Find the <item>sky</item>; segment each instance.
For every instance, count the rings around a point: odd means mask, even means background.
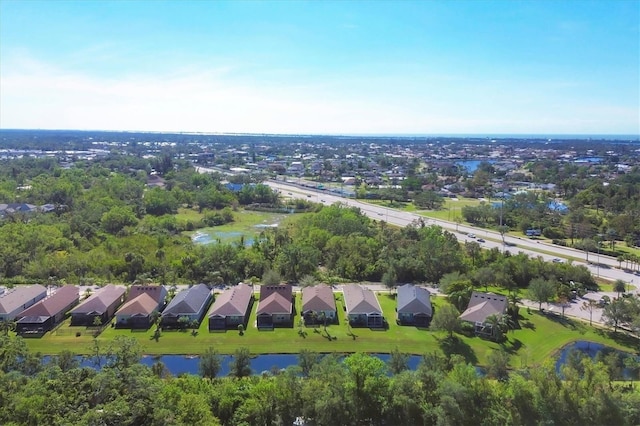
[[[563,134],[640,135],[640,0],[390,1],[128,1],[0,0],[0,128],[157,131],[172,132],[314,134],[425,134]]]

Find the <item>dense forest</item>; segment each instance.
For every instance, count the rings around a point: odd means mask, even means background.
[[[507,374],[498,352],[485,376],[480,376],[474,367],[455,355],[449,358],[436,354],[425,354],[416,371],[408,370],[406,355],[396,351],[386,364],[378,358],[358,353],[344,357],[304,352],[300,354],[298,366],[251,376],[248,349],[237,349],[228,377],[217,378],[221,359],[212,349],[201,357],[200,371],[202,376],[186,375],[171,377],[159,361],[150,368],[138,363],[141,351],[133,339],[121,338],[103,350],[109,361],[99,370],[78,366],[78,360],[69,352],[62,353],[43,366],[36,354],[29,353],[21,338],[0,337],[0,423],[7,425],[188,425],[292,425],[297,418],[303,418],[307,425],[517,425],[555,424],[560,425],[632,425],[640,423],[640,395],[633,382],[614,382],[610,364],[601,360],[593,360],[575,354],[559,374],[551,361],[535,368],[526,368]]]

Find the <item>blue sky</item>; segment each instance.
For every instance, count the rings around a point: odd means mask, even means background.
[[[255,133],[375,134],[640,134],[640,0],[570,1],[315,1],[311,2],[193,1],[31,1],[0,0],[0,128],[83,129]]]

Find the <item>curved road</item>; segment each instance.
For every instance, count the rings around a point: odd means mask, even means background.
[[[615,268],[619,264],[614,257],[593,254],[589,254],[589,262],[586,261],[586,254],[582,251],[533,240],[523,237],[504,236],[505,246],[502,242],[502,237],[498,232],[442,220],[424,217],[420,215],[366,203],[353,199],[338,196],[326,191],[303,187],[292,183],[270,180],[265,182],[270,187],[278,190],[284,195],[294,198],[300,198],[328,205],[338,202],[350,206],[357,207],[365,214],[374,220],[383,220],[393,225],[406,226],[421,218],[427,225],[437,225],[454,233],[460,242],[473,241],[478,241],[473,238],[469,238],[466,234],[473,233],[477,238],[488,239],[480,243],[483,248],[490,249],[495,247],[502,251],[522,252],[532,257],[541,257],[547,261],[565,261],[570,258],[574,264],[586,266],[594,276],[613,281],[620,279],[635,287],[640,286],[640,276]]]

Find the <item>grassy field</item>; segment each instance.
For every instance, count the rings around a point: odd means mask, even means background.
[[[462,220],[462,215],[461,210],[463,206],[478,206],[481,200],[469,198],[459,197],[455,199],[444,198],[444,203],[441,209],[437,210],[421,210],[417,212],[426,217],[443,220],[454,221],[456,217],[460,217]]]
[[[605,344],[620,349],[630,351],[637,342],[624,341],[620,332],[614,339],[611,332],[589,327],[583,323],[571,320],[564,320],[521,309],[521,328],[508,333],[508,340],[501,344],[478,338],[459,335],[453,340],[447,339],[445,333],[397,325],[395,321],[395,298],[382,292],[378,297],[389,325],[387,330],[373,330],[366,328],[350,328],[344,320],[344,306],[341,293],[337,295],[337,306],[340,323],[327,327],[327,333],[321,328],[298,327],[301,295],[296,296],[296,317],[293,328],[282,328],[271,331],[258,331],[255,326],[257,303],[255,303],[247,329],[242,337],[237,330],[209,333],[206,317],[197,332],[185,331],[164,331],[156,342],[152,330],[135,332],[107,326],[97,340],[104,350],[117,335],[134,337],[139,341],[145,354],[153,355],[172,354],[200,354],[210,346],[225,354],[233,353],[238,347],[248,347],[253,354],[284,353],[298,353],[302,348],[314,351],[346,353],[355,352],[389,352],[396,348],[408,353],[421,354],[437,351],[447,354],[461,354],[468,362],[478,365],[484,365],[490,352],[501,347],[511,353],[511,366],[516,367],[539,364],[565,345],[577,340],[587,340]],[[70,327],[67,319],[59,328],[39,339],[25,339],[31,350],[45,354],[55,354],[68,349],[80,354],[89,354],[93,343],[92,331],[82,327]],[[442,298],[433,298],[435,309],[447,301]]]
[[[262,212],[246,210],[241,210],[234,213],[234,222],[219,226],[202,228],[195,231],[186,231],[184,235],[193,236],[196,232],[209,235],[213,239],[219,239],[223,242],[227,242],[239,240],[242,235],[246,239],[250,239],[254,237],[262,231],[261,226],[266,226],[279,223],[290,215],[285,214]],[[177,215],[181,218],[190,218],[190,220],[200,220],[197,217],[198,213],[192,210],[188,210]]]

